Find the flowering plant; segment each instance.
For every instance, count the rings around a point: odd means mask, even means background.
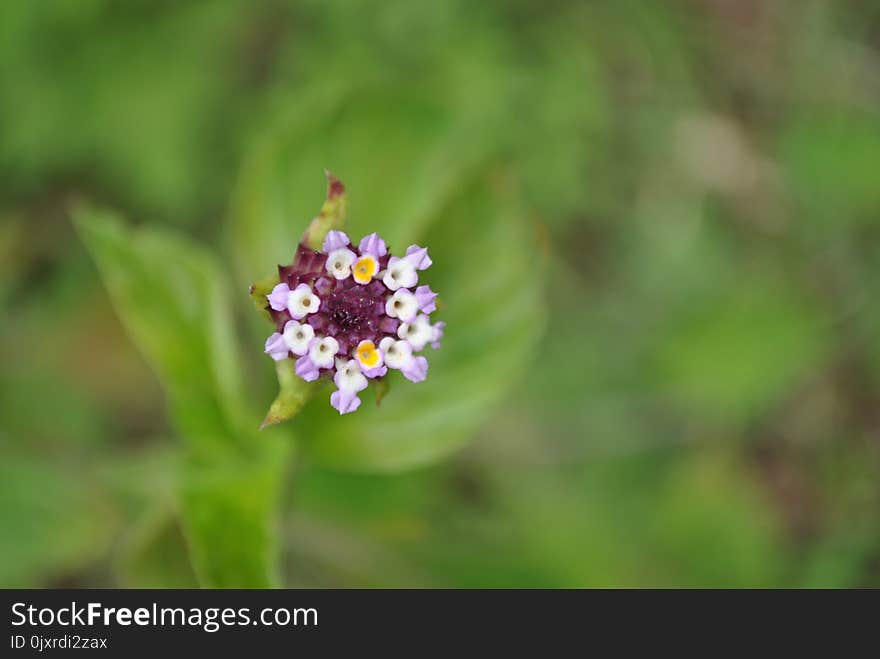
[[[403,256],[391,255],[384,240],[375,233],[365,236],[355,248],[346,232],[328,227],[341,225],[345,215],[344,186],[328,172],[328,199],[299,244],[292,264],[278,267],[278,281],[268,293],[257,293],[264,298],[264,307],[277,329],[266,339],[265,352],[276,361],[295,359],[295,374],[307,383],[330,376],[337,388],[330,396],[330,404],[342,415],[357,410],[361,403],[358,394],[368,386],[369,380],[381,381],[391,369],[397,369],[411,382],[421,382],[427,377],[428,361],[420,352],[428,346],[437,349],[443,336],[445,322],[431,322],[430,314],[436,310],[436,293],[427,285],[419,285],[419,273],[433,264],[425,247],[410,245]],[[320,241],[320,249],[313,248]]]
[[[535,354],[545,318],[540,263],[530,222],[515,181],[483,159],[477,142],[438,125],[435,142],[415,141],[373,173],[350,142],[350,131],[372,140],[368,153],[393,149],[374,128],[372,108],[381,108],[393,126],[405,124],[422,105],[412,98],[393,103],[384,90],[347,106],[352,115],[306,126],[295,121],[269,133],[245,162],[229,215],[229,253],[221,259],[213,250],[174,231],[147,223],[134,227],[112,211],[84,206],[76,212],[76,227],[97,264],[124,325],[166,388],[170,418],[181,441],[181,469],[175,469],[181,523],[196,578],[213,587],[261,587],[281,584],[281,513],[293,456],[336,470],[376,473],[398,472],[440,460],[471,438],[491,407],[507,392]],[[232,262],[243,282],[265,265],[269,253],[273,263],[287,264],[251,285],[252,300],[273,329],[251,327],[250,345],[261,345],[269,334],[279,389],[263,420],[263,427],[297,417],[297,427],[260,434],[250,395],[268,391],[243,374],[232,299],[227,285]],[[344,226],[347,198],[343,185],[331,176],[325,202],[303,235],[291,236],[291,219],[308,214],[301,194],[284,194],[285,189],[305,190],[316,160],[328,152],[347,170],[361,172],[358,210],[388,242],[387,246],[365,226],[356,236]],[[394,370],[411,379],[428,378],[416,387],[406,383],[379,408],[356,402],[365,381],[380,400],[396,377]],[[441,311],[456,332],[437,354],[429,350],[444,330],[434,317]],[[302,409],[313,395],[323,396],[322,380],[336,409],[323,403]],[[332,363],[322,361],[319,343],[332,345],[336,342]],[[444,309],[431,289],[441,289],[450,304]],[[296,292],[303,283],[310,288],[309,296]],[[372,181],[393,181],[393,186],[370,185]],[[314,342],[317,357],[306,362]],[[312,139],[316,149],[302,150]]]

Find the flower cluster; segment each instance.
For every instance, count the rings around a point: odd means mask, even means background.
[[[331,396],[331,405],[343,414],[355,411],[361,403],[358,393],[366,388],[370,379],[384,377],[389,369],[399,369],[408,380],[419,382],[426,378],[428,363],[425,357],[417,354],[427,346],[439,348],[445,322],[432,323],[429,316],[436,308],[436,294],[426,285],[417,285],[420,273],[432,264],[426,248],[411,244],[402,257],[390,256],[384,241],[375,232],[363,238],[355,249],[346,233],[331,230],[324,240],[321,253],[300,244],[293,265],[279,267],[280,283],[267,295],[268,309],[278,330],[266,340],[265,352],[277,361],[295,357],[295,373],[308,382],[330,374],[338,389]]]

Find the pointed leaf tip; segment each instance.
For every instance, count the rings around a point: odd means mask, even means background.
[[[278,395],[271,405],[260,427],[260,431],[269,426],[281,423],[294,417],[314,393],[314,388],[295,374],[294,359],[285,359],[275,363],[280,389]]]
[[[325,169],[325,173],[328,183],[327,197],[319,213],[311,222],[303,238],[302,242],[311,249],[315,251],[320,251],[324,238],[330,230],[339,230],[343,228],[346,215],[347,203],[347,197],[344,185],[331,173]]]
[[[339,196],[345,194],[345,188],[341,181],[336,177],[327,169],[324,170],[328,182],[327,199],[330,200]]]

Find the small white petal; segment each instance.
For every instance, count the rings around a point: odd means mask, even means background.
[[[383,277],[383,282],[390,290],[395,291],[401,288],[409,288],[415,285],[418,281],[418,274],[416,268],[411,262],[401,259],[391,259]]]
[[[319,298],[314,294],[309,286],[305,284],[301,284],[295,290],[291,291],[288,297],[288,310],[294,319],[301,319],[307,315],[318,311],[320,304]]]
[[[405,322],[411,321],[415,318],[418,311],[418,301],[415,295],[406,289],[398,289],[386,303],[385,309],[387,315],[393,318],[398,318]]]
[[[337,368],[337,374],[334,378],[334,382],[336,383],[340,390],[356,393],[365,389],[368,385],[367,378],[364,376],[355,360],[349,360],[344,362],[341,368]]]
[[[424,314],[420,314],[412,323],[403,323],[398,330],[398,336],[411,344],[414,351],[422,350],[428,342],[434,340],[435,331],[431,324],[428,316]]]
[[[405,368],[413,362],[412,347],[408,342],[403,340],[395,341],[392,342],[383,349],[385,363],[388,367],[396,369],[401,369]]]
[[[351,265],[356,261],[356,256],[354,252],[346,248],[342,248],[333,251],[329,254],[326,263],[326,269],[335,279],[340,280],[348,278],[351,273]]]
[[[314,330],[310,325],[292,320],[285,324],[283,335],[286,344],[293,353],[299,356],[305,355],[314,336]]]
[[[310,359],[318,368],[328,368],[334,364],[334,358],[338,351],[338,343],[333,337],[323,337],[323,338],[313,341],[308,352]]]

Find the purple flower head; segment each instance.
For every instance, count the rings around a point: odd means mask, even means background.
[[[444,323],[430,323],[430,314],[436,310],[436,295],[427,284],[418,286],[419,272],[426,270],[432,263],[426,248],[411,244],[403,256],[391,256],[384,240],[375,233],[365,236],[356,246],[343,231],[327,232],[319,251],[312,250],[305,242],[299,245],[293,264],[278,267],[280,281],[266,297],[268,310],[277,329],[266,341],[265,352],[277,361],[290,358],[295,359],[295,374],[309,382],[324,377],[332,378],[337,388],[330,397],[330,404],[343,415],[355,411],[362,404],[358,394],[366,388],[370,380],[385,378],[390,370],[399,370],[408,381],[421,382],[427,377],[428,361],[418,353],[427,346],[438,347]]]

